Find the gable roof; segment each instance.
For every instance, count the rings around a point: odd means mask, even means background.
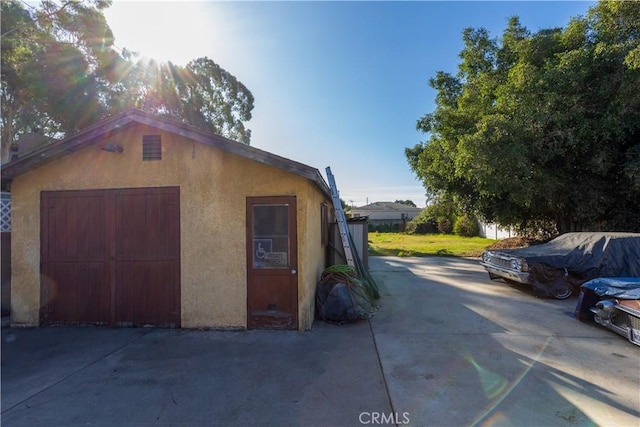
[[[98,137],[110,137],[127,129],[137,124],[146,125],[161,130],[182,136],[201,143],[301,176],[315,183],[326,195],[330,197],[330,190],[318,169],[223,137],[171,119],[154,115],[137,109],[131,109],[113,116],[86,128],[78,133],[51,143],[24,156],[13,160],[3,166],[1,174],[3,181],[8,180],[37,168],[45,164],[85,148],[98,142]]]
[[[391,212],[396,211],[401,212],[412,211],[419,212],[423,209],[403,204],[392,202],[375,202],[370,204],[360,207],[353,208],[352,211],[359,211],[357,212],[366,211],[377,211],[375,212],[386,211]]]

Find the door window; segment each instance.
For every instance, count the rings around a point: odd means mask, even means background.
[[[253,268],[258,269],[284,269],[289,268],[290,264],[289,213],[289,204],[255,204],[253,208]]]

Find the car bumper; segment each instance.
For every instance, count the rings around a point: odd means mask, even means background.
[[[626,338],[633,344],[640,346],[640,302],[634,300],[630,301],[624,301],[627,305],[621,304],[620,302],[616,303],[614,308],[609,314],[597,307],[591,307],[590,310],[594,315],[595,322],[613,331]],[[630,306],[635,303],[635,307]],[[608,314],[608,316],[603,316],[603,314]]]
[[[491,264],[483,262],[479,263],[486,269],[489,274],[497,276],[506,279],[522,283],[527,284],[531,283],[530,274],[527,272],[521,272],[509,269]]]

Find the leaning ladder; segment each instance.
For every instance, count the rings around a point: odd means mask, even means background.
[[[344,211],[342,207],[334,177],[329,166],[326,169],[327,177],[329,182],[334,210],[343,245],[345,258],[348,265],[355,268],[355,263],[350,243],[349,232]]]

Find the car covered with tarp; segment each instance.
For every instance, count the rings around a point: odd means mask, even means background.
[[[576,317],[582,321],[594,321],[598,324],[617,333],[626,338],[633,344],[640,346],[640,277],[603,277],[590,280],[582,285],[575,312]]]
[[[604,232],[574,232],[564,234],[546,243],[513,249],[488,250],[483,253],[481,264],[487,271],[491,279],[502,279],[508,282],[531,284],[536,296],[564,299],[577,292],[582,284],[592,279],[600,277],[640,277],[640,233]]]

